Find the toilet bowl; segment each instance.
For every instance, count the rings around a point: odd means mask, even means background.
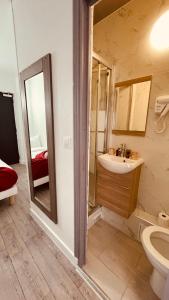
[[[162,299],[168,274],[169,274],[169,229],[164,228],[159,226],[150,226],[146,228],[145,228],[142,233],[141,240],[143,247],[149,260],[154,268],[150,279],[150,283],[153,290],[157,296],[161,299]]]

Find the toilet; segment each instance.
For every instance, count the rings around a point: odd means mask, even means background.
[[[141,237],[141,241],[146,254],[154,269],[150,279],[150,283],[153,290],[157,296],[161,299],[162,299],[167,279],[167,275],[169,274],[169,229],[164,228],[159,226],[147,226],[143,231]]]

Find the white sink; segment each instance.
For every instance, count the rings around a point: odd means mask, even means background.
[[[98,160],[103,167],[109,171],[114,172],[112,173],[122,174],[129,173],[140,165],[144,163],[144,159],[140,158],[136,160],[128,159],[124,157],[120,157],[107,154],[103,154],[98,156]]]

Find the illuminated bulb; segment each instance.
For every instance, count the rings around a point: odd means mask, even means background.
[[[164,50],[168,48],[169,48],[169,10],[168,10],[157,20],[153,27],[150,38],[152,46],[158,50]]]

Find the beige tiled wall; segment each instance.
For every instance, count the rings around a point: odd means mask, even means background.
[[[154,50],[150,43],[150,35],[151,29],[154,23],[161,14],[169,8],[169,0],[132,0],[126,5],[94,26],[94,50],[108,60],[116,65],[115,79],[116,82],[149,75],[153,75],[148,117],[147,128],[145,137],[118,136],[112,135],[112,143],[115,147],[124,141],[130,149],[138,151],[145,161],[141,175],[138,199],[139,204],[148,212],[155,215],[162,210],[166,210],[169,214],[169,116],[168,119],[168,129],[162,134],[155,133],[155,123],[156,117],[154,110],[155,98],[165,94],[169,94],[169,50],[161,52]]]

